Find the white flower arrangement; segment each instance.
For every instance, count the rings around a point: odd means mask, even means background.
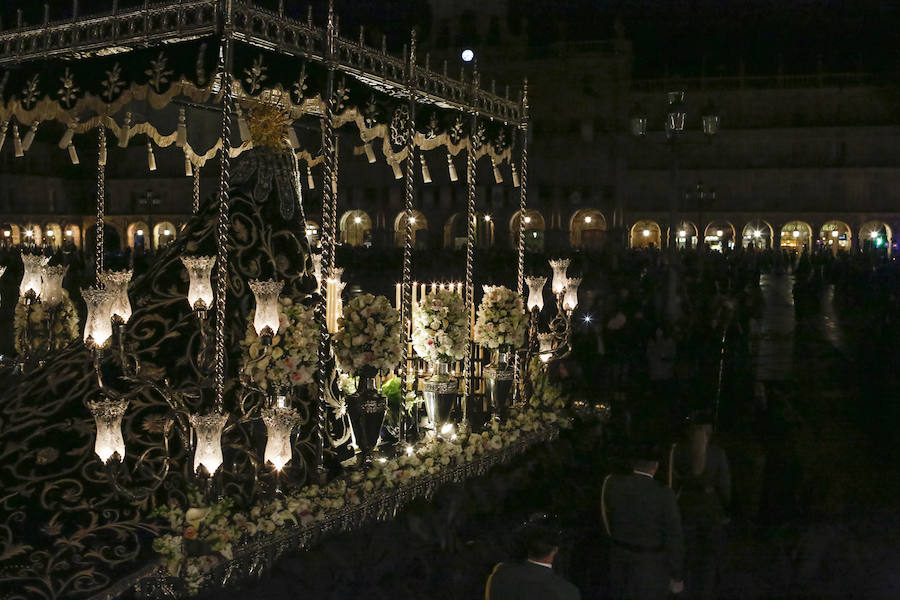
[[[62,298],[56,305],[50,306],[43,302],[25,303],[21,297],[14,310],[14,344],[16,352],[21,356],[43,356],[60,350],[79,337],[79,323],[77,311],[70,299],[67,291],[62,290]]]
[[[439,361],[450,362],[463,359],[467,342],[466,321],[467,317],[463,300],[459,294],[446,290],[433,292],[422,297],[413,313],[413,348],[418,356],[432,364]]]
[[[434,437],[412,453],[376,463],[367,471],[353,471],[323,486],[310,485],[284,497],[255,505],[245,512],[237,512],[228,498],[209,506],[203,506],[199,495],[191,496],[191,502],[199,505],[185,511],[176,507],[165,507],[156,512],[168,522],[172,533],[159,536],[152,545],[171,575],[184,577],[190,593],[197,594],[203,580],[221,561],[233,559],[234,545],[257,541],[291,526],[303,528],[325,520],[336,511],[361,504],[368,496],[413,483],[419,478],[432,476],[447,468],[468,463],[511,446],[524,437],[566,427],[566,419],[552,412],[526,408],[512,411],[506,423],[493,423],[490,429],[479,434],[460,434],[449,440]],[[184,540],[196,540],[203,543],[213,553],[200,556],[187,556]]]
[[[265,390],[282,390],[313,383],[318,356],[319,329],[315,323],[313,310],[287,297],[279,298],[279,331],[273,338],[271,347],[265,348],[254,327],[252,314],[249,319],[246,336],[240,343],[243,355],[243,371],[256,385]]]
[[[355,297],[344,306],[342,315],[338,320],[338,330],[334,335],[334,352],[343,371],[355,373],[364,368],[372,368],[384,372],[390,371],[399,363],[402,353],[401,325],[399,312],[393,308],[387,298],[370,294],[364,294]]]
[[[474,330],[474,341],[486,348],[507,352],[515,351],[524,344],[525,337],[528,321],[521,297],[515,292],[503,286],[486,288],[484,296],[477,312],[477,320]]]

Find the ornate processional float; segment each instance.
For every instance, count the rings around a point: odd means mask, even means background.
[[[531,335],[523,306],[528,114],[527,91],[516,102],[481,89],[476,69],[456,81],[417,58],[415,34],[401,58],[341,35],[331,7],[325,27],[299,21],[244,0],[178,0],[121,11],[114,0],[109,13],[74,16],[65,22],[24,23],[0,32],[0,146],[23,159],[37,136],[54,136],[73,164],[96,170],[96,217],[93,284],[79,291],[88,311],[80,326],[76,298],[62,287],[67,270],[44,256],[25,253],[15,313],[16,359],[3,372],[7,392],[0,408],[3,495],[0,499],[0,582],[17,598],[113,597],[133,591],[144,597],[169,597],[222,586],[256,576],[284,553],[308,546],[324,534],[392,516],[413,498],[428,496],[441,484],[477,475],[534,443],[555,437],[564,400],[548,383],[534,356],[566,353],[569,318],[577,300],[577,279],[564,282],[552,339],[539,341],[535,305],[530,297]],[[339,138],[373,163],[376,145],[404,186],[405,236],[402,273],[393,307],[384,297],[361,295],[342,306],[340,268],[336,263]],[[104,269],[105,180],[107,166],[133,147],[146,147],[147,170],[156,171],[157,152],[182,153],[185,176],[192,178],[194,218],[143,274]],[[420,284],[411,279],[416,187],[431,180],[424,153],[445,153],[450,180],[458,180],[455,159],[464,153],[468,232],[464,282]],[[517,290],[487,289],[475,323],[474,261],[477,163],[489,159],[497,184],[507,168],[520,191]],[[310,247],[303,198],[321,185],[321,251]],[[392,432],[396,448],[375,459],[373,452],[385,428],[386,395],[398,401]],[[215,172],[217,192],[207,200],[199,192],[202,172]],[[423,398],[430,432],[421,436],[413,407]],[[480,363],[482,348],[496,351],[488,368]],[[341,459],[354,456],[350,444],[360,450],[356,468]]]

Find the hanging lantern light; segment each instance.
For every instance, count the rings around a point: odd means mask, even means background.
[[[41,269],[41,302],[49,307],[54,307],[60,304],[65,298],[62,284],[68,268],[66,265],[50,266],[45,265]]]
[[[88,401],[88,407],[96,423],[95,452],[102,462],[106,463],[112,460],[124,461],[126,452],[124,439],[122,433],[122,421],[128,405],[128,400],[120,399],[110,399],[105,397],[99,401]]]
[[[210,477],[216,472],[223,462],[223,454],[221,439],[224,428],[228,418],[227,414],[213,412],[203,415],[191,413],[190,418],[196,438],[193,467],[196,473],[201,474],[201,466]]]
[[[546,277],[526,277],[525,281],[529,289],[529,293],[527,303],[527,307],[529,311],[537,310],[539,313],[543,308],[544,304],[543,293],[543,289],[546,283],[547,279]]]
[[[20,295],[28,302],[39,298],[41,294],[41,269],[49,262],[49,258],[41,255],[27,254],[23,252],[21,255],[24,269],[22,279],[20,283],[19,290]]]
[[[211,274],[216,259],[212,256],[189,256],[180,258],[189,273],[189,287],[187,298],[193,310],[203,313],[213,305],[213,290],[211,280]]]
[[[703,133],[709,137],[717,134],[719,130],[720,119],[714,104],[710,101],[704,108],[701,118]]]
[[[420,154],[420,159],[422,174],[423,183],[426,184],[432,183],[432,179],[424,154]]]
[[[293,430],[301,421],[299,414],[294,409],[281,406],[262,410],[261,414],[267,430],[267,438],[264,455],[264,460],[272,464],[277,471],[281,471],[292,459],[292,452],[291,437]]]
[[[554,294],[558,295],[563,293],[566,291],[567,279],[567,270],[570,264],[570,259],[551,259],[549,263],[553,271],[551,287]]]
[[[673,133],[682,131],[684,128],[686,113],[684,109],[684,101],[685,91],[674,91],[667,94],[668,102],[669,106],[666,121],[666,129],[667,135],[672,135]]]
[[[112,335],[111,310],[113,295],[110,290],[103,288],[82,288],[82,295],[87,306],[87,312],[83,337],[84,343],[92,349],[100,349],[106,344]]]
[[[254,318],[254,327],[264,346],[271,345],[273,337],[277,334],[279,327],[279,321],[278,298],[284,286],[284,282],[270,279],[266,281],[250,280],[249,285],[255,296],[256,304]]]
[[[29,131],[25,135],[22,144],[23,149],[25,152],[29,151],[31,146],[33,143],[39,123],[39,121],[34,121],[31,125]]]
[[[128,287],[133,275],[133,270],[127,270],[117,271],[109,270],[104,270],[100,276],[100,280],[111,293],[113,297],[111,303],[110,315],[114,322],[124,324],[128,322],[132,314],[132,309],[128,293]]]
[[[632,109],[629,117],[631,134],[636,137],[641,137],[645,135],[647,131],[647,117],[640,105],[635,105]]]
[[[448,151],[447,157],[449,176],[451,182],[458,182],[458,175],[453,159],[452,155]]]
[[[581,278],[571,278],[567,280],[564,299],[563,300],[563,308],[567,311],[574,311],[578,304],[578,299],[577,292],[582,280]]]

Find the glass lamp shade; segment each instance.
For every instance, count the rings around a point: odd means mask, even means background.
[[[549,263],[553,271],[552,283],[551,284],[554,294],[560,294],[565,292],[567,283],[567,270],[570,264],[570,259],[551,259]]]
[[[551,356],[553,351],[553,347],[554,337],[552,333],[542,333],[538,334],[539,350],[539,354],[542,361],[547,362]]]
[[[118,271],[106,270],[101,273],[100,280],[111,293],[113,296],[111,308],[111,318],[127,323],[132,315],[132,309],[128,293],[128,287],[133,275],[133,270],[128,270]]]
[[[249,286],[253,292],[256,300],[254,319],[254,328],[259,336],[267,335],[274,336],[278,332],[279,324],[278,298],[285,284],[281,281],[269,280],[265,281],[251,280]]]
[[[41,270],[41,299],[44,304],[51,307],[56,306],[64,300],[65,296],[62,284],[68,268],[68,266],[59,265],[61,266],[43,266]]]
[[[300,416],[293,408],[278,407],[270,409],[264,409],[261,414],[267,430],[267,439],[264,456],[264,460],[272,464],[276,470],[281,471],[292,459],[291,435],[294,429],[300,422]]]
[[[543,289],[546,283],[547,279],[546,277],[527,277],[525,281],[529,289],[529,293],[527,303],[527,307],[529,311],[535,310],[542,311],[544,304],[543,293]]]
[[[37,297],[41,295],[42,288],[41,271],[42,267],[46,265],[50,258],[40,255],[35,255],[22,253],[21,256],[24,269],[23,276],[19,286],[20,295],[24,296],[30,293]]]
[[[703,133],[709,136],[717,134],[719,130],[719,116],[714,113],[708,113],[701,116]]]
[[[104,346],[112,335],[111,309],[114,296],[111,290],[103,288],[86,288],[81,291],[87,307],[87,313],[83,336],[84,344],[98,348]]]
[[[563,306],[564,310],[571,311],[575,310],[578,304],[578,297],[577,293],[582,279],[580,278],[567,279],[565,295],[563,301]]]
[[[202,466],[209,475],[213,475],[223,463],[223,454],[221,439],[224,428],[228,418],[227,414],[212,412],[204,415],[196,414],[190,415],[190,420],[193,426],[196,437],[196,445],[194,455],[194,466],[195,472],[199,472]]]
[[[104,464],[117,456],[119,461],[124,460],[126,451],[122,431],[122,421],[128,405],[128,400],[117,400],[105,398],[99,401],[89,401],[88,406],[96,425],[95,452]]]
[[[322,285],[322,254],[312,254],[311,259],[312,261],[313,273],[317,283],[317,290],[321,291]]]
[[[213,305],[213,290],[211,280],[211,274],[215,261],[215,257],[209,256],[194,256],[192,257],[182,257],[181,259],[189,274],[189,288],[187,298],[193,310],[207,310]]]
[[[666,124],[666,129],[668,133],[678,131],[682,131],[684,128],[686,113],[684,110],[684,97],[685,93],[681,90],[667,93],[669,107],[668,110]]]

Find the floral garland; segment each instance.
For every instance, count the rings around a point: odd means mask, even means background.
[[[245,338],[240,343],[243,355],[243,373],[261,388],[279,390],[312,383],[316,366],[319,331],[314,319],[314,311],[288,297],[279,298],[279,331],[273,338],[271,348],[263,346],[250,317]]]
[[[324,520],[340,509],[361,504],[369,495],[413,483],[419,478],[437,474],[443,469],[473,461],[492,452],[496,452],[512,445],[524,436],[570,426],[570,420],[544,408],[527,408],[512,412],[509,420],[503,424],[493,423],[490,430],[481,433],[461,434],[450,440],[433,438],[412,454],[377,462],[367,472],[353,471],[323,486],[311,485],[283,498],[256,505],[243,512],[236,512],[228,499],[208,506],[203,505],[199,494],[191,495],[190,500],[195,506],[186,510],[174,505],[159,509],[156,514],[166,519],[173,533],[160,536],[152,544],[170,575],[184,577],[190,593],[198,593],[205,576],[224,560],[233,560],[235,546],[260,540],[286,526],[307,527]]]
[[[458,294],[447,290],[433,292],[422,297],[413,313],[413,347],[417,355],[430,363],[441,362],[449,362],[463,359],[465,354],[466,336],[466,312],[462,297]]]
[[[402,352],[401,329],[399,312],[393,308],[387,298],[370,294],[364,294],[355,297],[344,306],[342,316],[338,320],[338,330],[334,336],[334,352],[343,371],[356,372],[367,367],[386,372],[394,368],[400,361]]]
[[[49,308],[44,302],[34,302],[27,305],[21,297],[14,310],[14,344],[16,352],[21,356],[39,357],[60,350],[79,337],[79,325],[78,314],[67,292],[63,289],[61,302]]]
[[[514,351],[523,345],[528,322],[521,297],[515,292],[503,286],[489,288],[485,293],[477,313],[477,320],[474,330],[474,338],[475,342],[487,348],[507,352]]]

